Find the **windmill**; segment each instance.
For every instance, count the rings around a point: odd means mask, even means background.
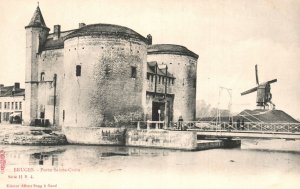
[[[270,84],[278,81],[276,80],[278,79],[274,79],[263,83],[259,83],[258,76],[258,72],[257,65],[255,65],[256,81],[257,86],[242,93],[241,94],[242,96],[253,92],[257,91],[257,100],[256,98],[257,107],[261,107],[261,108],[265,109],[266,106],[269,107],[269,103],[272,107],[272,109],[275,109],[275,104],[270,100],[272,99],[271,88]]]

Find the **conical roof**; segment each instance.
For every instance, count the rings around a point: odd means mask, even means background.
[[[46,25],[40,9],[38,5],[37,7],[32,18],[31,18],[30,22],[27,27],[43,27],[47,28],[47,26]]]

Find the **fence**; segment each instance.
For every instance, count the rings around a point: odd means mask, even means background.
[[[188,122],[182,124],[190,129],[196,129],[208,131],[213,131],[217,130],[224,131],[254,131],[267,132],[265,131],[272,132],[300,132],[300,123],[275,123],[255,122],[244,122],[246,123],[235,122],[231,123],[227,122],[222,122],[217,124],[216,122]]]
[[[248,131],[271,132],[287,132],[291,133],[300,132],[300,123],[276,123],[254,122],[247,122],[243,123],[239,122],[223,122],[217,123],[214,121],[190,121],[170,122],[167,124],[163,121],[137,121],[137,129],[154,129],[177,130],[185,130],[192,129],[206,131]]]

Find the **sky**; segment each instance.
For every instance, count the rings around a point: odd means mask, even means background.
[[[53,26],[60,23],[62,31],[77,28],[79,23],[83,22],[87,24],[104,23],[114,24],[129,27],[144,36],[152,34],[154,44],[174,44],[183,45],[199,55],[197,70],[197,100],[202,100],[216,107],[219,101],[221,108],[227,108],[229,101],[229,95],[224,91],[219,95],[220,87],[230,88],[232,92],[232,112],[239,112],[244,109],[256,109],[256,92],[242,97],[240,93],[256,86],[254,65],[258,64],[259,81],[263,82],[277,78],[278,82],[271,85],[273,97],[272,101],[276,104],[276,109],[283,110],[295,118],[300,119],[300,20],[300,1],[296,0],[193,0],[147,0],[143,1],[137,0],[112,0],[108,1],[94,0],[40,0],[39,4],[47,26],[53,31]],[[25,27],[29,22],[37,6],[37,1],[0,0],[1,41],[0,50],[1,54],[0,59],[0,84],[11,85],[15,82],[20,82],[24,88],[25,68]]]

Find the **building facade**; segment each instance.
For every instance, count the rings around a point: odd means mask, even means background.
[[[21,124],[23,113],[24,96],[25,94],[24,89],[20,88],[20,83],[16,83],[12,86],[5,86],[2,84],[0,84],[0,124]]]
[[[90,127],[115,125],[140,120],[163,120],[167,122],[178,120],[181,115],[186,120],[195,120],[197,65],[198,55],[182,46],[167,44],[160,44],[152,45],[152,39],[151,35],[144,37],[131,29],[122,26],[106,24],[97,24],[87,25],[80,23],[78,29],[62,31],[60,25],[55,25],[53,33],[49,33],[50,29],[46,25],[39,6],[35,12],[29,24],[25,27],[26,33],[26,61],[25,88],[26,94],[24,120],[25,125],[48,125],[80,127]]]

